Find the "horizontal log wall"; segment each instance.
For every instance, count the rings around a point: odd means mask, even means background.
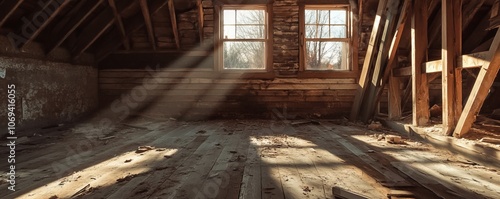
[[[166,117],[198,118],[219,117],[269,117],[276,111],[281,114],[285,112],[291,117],[295,116],[306,117],[334,117],[344,115],[349,112],[354,98],[354,91],[357,85],[354,78],[322,79],[313,78],[307,79],[290,78],[262,79],[243,79],[234,74],[215,74],[211,72],[149,72],[145,70],[100,70],[99,75],[99,86],[101,101],[101,106],[118,109],[122,106],[129,106],[132,113],[141,114],[149,114]]]

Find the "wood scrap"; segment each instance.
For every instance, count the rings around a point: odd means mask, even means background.
[[[136,153],[141,153],[151,150],[155,149],[155,147],[151,146],[139,146],[137,150],[136,149]]]
[[[300,121],[292,122],[291,125],[294,126],[309,124],[321,125],[320,124],[320,122],[315,120],[309,120],[305,121]]]
[[[332,192],[335,198],[350,199],[367,199],[368,197],[354,192],[349,190],[344,189],[339,187],[333,187],[332,190]]]
[[[103,141],[115,138],[115,136],[106,136],[108,137],[97,138],[102,141]]]
[[[414,194],[408,191],[404,190],[390,190],[388,194],[387,192],[387,197],[390,198],[397,198],[404,197],[406,198],[411,197],[409,198],[414,197]]]
[[[500,144],[500,139],[487,137],[485,137],[481,139],[480,142],[484,142],[494,144]]]
[[[390,135],[387,135],[386,134],[385,139],[388,143],[395,144],[403,144],[405,143],[404,140],[402,140],[401,136]]]
[[[87,184],[87,185],[78,191],[69,198],[76,198],[80,196],[84,193],[86,192],[86,191],[90,186],[90,184]]]

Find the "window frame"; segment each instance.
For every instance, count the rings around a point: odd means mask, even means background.
[[[299,68],[299,77],[357,77],[358,70],[359,66],[355,66],[356,61],[353,59],[357,59],[357,54],[354,52],[357,47],[353,46],[354,40],[357,39],[357,35],[353,31],[353,26],[357,25],[353,19],[353,15],[352,10],[349,4],[345,3],[333,4],[312,4],[300,3],[299,6],[299,39],[300,43],[299,47],[300,51]],[[346,42],[349,48],[347,53],[348,65],[349,70],[316,70],[306,69],[306,41],[314,41],[316,40],[327,41],[339,41]],[[334,10],[340,8],[345,8],[347,13],[346,16],[346,26],[347,24],[346,33],[346,38],[338,38],[316,39],[318,38],[310,39],[306,39],[305,28],[306,30],[305,15],[305,10]]]
[[[236,73],[247,73],[251,72],[260,73],[265,73],[270,72],[272,63],[272,54],[270,54],[272,49],[271,43],[273,35],[271,31],[272,24],[270,19],[272,18],[269,5],[267,4],[230,4],[226,5],[221,5],[216,7],[217,16],[216,39],[217,49],[216,70],[221,72]],[[265,16],[264,23],[264,39],[225,39],[223,35],[224,33],[224,10],[263,10]],[[249,41],[264,42],[264,68],[260,69],[230,69],[232,68],[224,69],[224,42],[230,42],[232,41],[236,42],[241,41]]]

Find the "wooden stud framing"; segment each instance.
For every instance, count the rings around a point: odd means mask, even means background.
[[[373,25],[373,27],[368,46],[360,78],[359,79],[358,86],[355,97],[350,116],[350,120],[353,121],[357,120],[364,96],[366,87],[368,82],[368,77],[370,68],[373,63],[376,53],[374,49],[378,42],[378,37],[380,33],[382,17],[385,12],[386,5],[388,0],[380,0],[378,6],[376,16]]]
[[[115,23],[117,28],[121,34],[125,48],[128,50],[130,49],[130,43],[125,33],[125,30],[121,15],[120,14],[118,11],[115,1],[116,0],[108,0],[108,2],[113,12],[115,20]]]
[[[462,79],[461,70],[458,66],[458,59],[461,54],[462,29],[461,24],[462,23],[461,16],[462,0],[443,0],[442,5],[442,54],[443,68],[441,78],[442,76],[442,110],[443,132],[448,135],[452,134],[456,123],[461,113],[462,107],[462,85],[461,81]]]
[[[411,37],[412,59],[412,114],[412,122],[414,126],[421,126],[427,124],[430,116],[429,109],[429,91],[426,73],[422,69],[422,65],[425,61],[426,57],[427,41],[427,0],[414,0],[413,4]]]
[[[9,18],[17,9],[24,1],[25,0],[17,0],[13,1],[2,1],[4,2],[0,4],[0,28],[2,27]]]
[[[172,26],[172,30],[173,32],[176,45],[177,49],[180,49],[180,40],[178,32],[176,16],[175,9],[174,1],[172,0],[168,0],[168,5],[171,22]]]
[[[42,12],[48,8],[50,6],[54,5],[58,5],[58,7],[51,13],[50,14],[46,20],[44,20],[42,24],[38,26],[38,27],[31,35],[27,40],[21,47],[26,45],[32,42],[47,26],[59,13],[62,9],[68,5],[71,1],[67,0],[63,1],[60,5],[58,0],[53,0],[51,1],[46,3],[44,7],[42,8],[41,12]]]
[[[46,48],[46,53],[49,54],[63,43],[82,23],[100,6],[103,0],[89,0],[87,1],[83,1],[80,3],[86,3],[84,6],[77,10],[75,10],[75,14],[72,19],[65,23],[61,23],[55,26],[58,27],[54,31],[57,35],[53,37]]]
[[[475,53],[464,55],[459,56],[458,58],[457,67],[460,68],[464,69],[469,68],[475,68],[480,67],[490,61],[492,56],[492,52],[488,51],[484,51],[484,52]],[[435,61],[431,61],[424,63],[423,68],[425,69],[426,73],[431,73],[442,72],[443,68],[443,60],[433,60]]]
[[[495,53],[494,54],[490,62],[482,66],[475,83],[473,87],[470,95],[465,105],[462,113],[459,119],[454,132],[452,136],[458,137],[462,137],[468,133],[487,96],[488,93],[497,75],[500,68],[500,29],[498,29],[493,43],[490,48],[490,51]]]
[[[204,13],[203,9],[202,0],[197,0],[198,18],[198,26],[199,36],[200,44],[204,43],[203,42],[204,36],[204,30],[203,32],[204,24]]]
[[[156,51],[156,45],[155,36],[152,23],[151,16],[148,5],[147,0],[140,0],[140,5],[147,31],[149,40],[154,51],[155,49]],[[170,4],[170,1],[169,2]]]

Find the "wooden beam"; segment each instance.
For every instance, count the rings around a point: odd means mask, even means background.
[[[413,115],[412,122],[414,126],[422,126],[427,124],[430,116],[429,109],[429,91],[426,73],[422,69],[421,65],[425,62],[426,57],[427,39],[427,0],[415,0],[413,5],[412,28],[411,32],[412,64],[412,117]]]
[[[46,48],[46,53],[49,54],[63,43],[82,23],[100,6],[103,0],[88,0],[87,1],[83,1],[79,2],[86,4],[73,12],[75,13],[68,21],[57,24],[54,32],[55,36],[51,37],[50,41]]]
[[[395,27],[397,26],[396,22],[399,21],[396,17],[398,12],[399,4],[399,0],[389,0],[386,11],[385,21],[377,56],[371,77],[371,82],[367,87],[365,96],[363,100],[362,110],[360,114],[361,115],[360,120],[367,123],[369,119],[372,118],[378,101],[376,98],[377,93],[377,89],[380,85],[380,81],[382,77],[383,70],[385,69],[388,56],[391,45]]]
[[[77,58],[85,51],[109,28],[113,25],[115,19],[112,13],[108,8],[102,12],[95,18],[94,18],[84,30],[76,43],[72,49],[72,53],[75,58]]]
[[[200,44],[204,43],[203,42],[204,36],[203,26],[204,28],[204,14],[202,0],[197,0],[198,18],[198,26],[199,36]]]
[[[489,15],[484,15],[478,23],[477,21],[477,26],[473,29],[472,33],[465,39],[464,40],[463,47],[463,51],[470,52],[475,48],[478,47],[487,36],[489,32],[487,29],[489,25]]]
[[[412,68],[411,66],[407,66],[409,67],[396,68],[392,70],[392,75],[395,77],[402,77],[411,76],[412,74]]]
[[[103,59],[110,54],[115,50],[121,46],[123,41],[115,36],[119,33],[110,32],[105,36],[103,40],[106,41],[98,45],[96,53],[96,59],[99,61]],[[129,22],[126,28],[126,32],[127,38],[134,32],[140,29],[144,26],[144,21],[142,15],[137,15],[128,20]],[[162,8],[167,5],[168,1],[162,0],[152,0],[150,10],[149,8],[151,14],[155,14]]]
[[[168,5],[171,22],[172,28],[177,49],[180,49],[180,40],[178,32],[176,16],[175,9],[174,1],[172,0],[168,0]]]
[[[156,50],[156,45],[155,36],[152,23],[151,17],[148,5],[147,0],[140,0],[140,3],[141,9],[144,19],[148,35],[148,37],[153,49]]]
[[[0,28],[2,27],[9,18],[17,9],[24,1],[25,0],[16,0],[12,1],[12,0],[10,1],[3,1],[0,5]]]
[[[469,68],[476,68],[488,63],[491,59],[492,55],[492,52],[488,51],[483,51],[485,52],[474,53],[460,56],[458,59],[457,67],[462,69]],[[423,68],[424,69],[426,73],[433,73],[442,72],[443,64],[443,60],[433,60],[435,61],[431,61],[424,63]]]
[[[462,79],[461,70],[458,65],[458,59],[461,54],[462,33],[462,29],[461,25],[462,21],[462,0],[443,0],[442,3],[442,56],[443,68],[441,77],[442,81],[442,116],[443,126],[442,124],[443,131],[441,131],[447,135],[451,135],[460,116],[462,108]]]
[[[463,1],[463,13],[467,13],[462,17],[462,25],[463,29],[467,28],[467,27],[472,21],[472,20],[476,14],[482,6],[484,4],[485,0],[475,0],[473,1]]]
[[[388,86],[389,84],[388,99],[388,119],[393,120],[397,120],[398,118],[399,120],[402,115],[402,108],[401,104],[402,100],[401,95],[401,89],[400,87],[401,83],[400,78],[393,76],[395,75],[391,75],[390,74]]]
[[[121,34],[125,48],[128,50],[131,48],[130,45],[128,38],[125,33],[125,30],[121,15],[120,14],[118,11],[115,1],[116,0],[108,0],[108,2],[113,12],[114,17],[115,19],[115,23],[117,28]]]
[[[458,137],[462,137],[468,133],[471,128],[474,121],[481,108],[496,77],[500,68],[500,29],[498,29],[493,43],[489,50],[494,53],[494,54],[490,62],[482,66],[472,90],[470,96],[469,96],[462,113],[458,121],[457,125],[453,134],[453,136]]]
[[[378,42],[378,38],[380,33],[382,17],[385,12],[386,5],[388,0],[380,0],[378,6],[376,16],[374,21],[372,30],[364,62],[355,97],[351,111],[350,118],[351,122],[357,120],[359,112],[363,99],[368,80],[369,71],[374,61],[373,60],[376,54],[375,46],[377,46]]]
[[[46,28],[48,24],[50,24],[63,8],[67,6],[71,1],[69,0],[64,0],[61,4],[60,2],[59,4],[60,0],[51,0],[45,4],[39,12],[42,13],[49,14],[48,18],[43,21],[32,34],[28,37],[26,42],[21,46],[21,48],[26,45],[30,43]],[[54,10],[49,10],[51,9],[56,9]],[[53,7],[55,8],[50,8]]]

